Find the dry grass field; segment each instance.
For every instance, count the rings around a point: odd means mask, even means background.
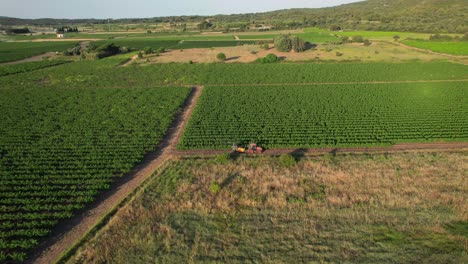
[[[466,263],[468,259],[468,184],[466,180],[468,168],[468,157],[466,152],[454,153],[412,153],[307,157],[296,161],[291,156],[246,158],[242,157],[233,160],[223,155],[209,159],[186,158],[174,161],[126,206],[119,210],[105,228],[84,244],[68,262],[73,263],[187,263],[213,262],[238,263],[245,262],[274,263]]]

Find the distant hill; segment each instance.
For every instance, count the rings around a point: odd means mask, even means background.
[[[111,23],[125,23],[180,22],[201,22],[209,18],[215,27],[222,28],[231,23],[260,24],[266,24],[273,25],[277,28],[296,28],[310,26],[349,30],[409,31],[443,33],[453,32],[462,33],[468,32],[468,0],[369,0],[360,2],[333,7],[313,9],[308,8],[300,9],[291,9],[260,13],[225,15],[203,16],[160,17],[145,19],[114,19]],[[7,26],[23,25],[27,24],[34,25],[81,24],[92,24],[107,23],[107,20],[93,19],[77,19],[73,20],[59,19],[21,19],[0,17],[0,25]]]

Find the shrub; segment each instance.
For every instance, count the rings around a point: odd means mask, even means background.
[[[211,182],[210,186],[210,190],[212,194],[216,194],[220,192],[221,188],[219,184],[218,183],[213,181],[214,182]]]
[[[218,53],[216,58],[220,61],[225,61],[226,59],[226,55],[223,53]]]
[[[292,167],[292,166],[296,165],[297,161],[296,160],[292,155],[288,154],[282,154],[279,158],[279,162],[281,166],[286,167]]]
[[[145,47],[143,50],[144,54],[148,55],[149,54],[153,54],[154,52],[152,48],[150,47]]]
[[[373,43],[368,39],[365,39],[363,43],[365,47],[366,46],[369,46]]]
[[[156,52],[158,53],[162,53],[166,52],[166,49],[163,47],[161,47],[157,49]]]
[[[99,46],[96,50],[97,54],[97,58],[99,58],[99,59],[115,55],[120,53],[120,47],[115,45],[114,43],[109,43],[111,44],[106,44]]]
[[[352,39],[353,42],[362,43],[364,42],[364,38],[361,36],[354,36]]]
[[[265,50],[268,50],[269,48],[269,44],[267,43],[265,43],[261,45],[261,48]]]
[[[281,61],[279,60],[281,59],[274,54],[268,54],[266,57],[257,59],[257,62],[262,63],[273,63]]]
[[[143,58],[143,53],[140,51],[138,54],[138,58],[141,59]]]
[[[349,36],[343,36],[342,38],[341,36],[341,40],[343,43],[347,43],[350,42]]]
[[[340,57],[344,55],[343,53],[337,51],[336,54],[337,57]]]
[[[394,35],[396,36],[393,36],[394,41],[398,41],[400,38],[400,36],[398,35]]]

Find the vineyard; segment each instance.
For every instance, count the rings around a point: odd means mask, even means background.
[[[256,142],[267,148],[303,148],[333,146],[361,146],[384,145],[406,142],[462,141],[468,140],[468,91],[465,83],[368,84],[352,85],[266,86],[206,87],[195,110],[179,145],[179,149],[227,149],[235,142],[245,144]]]
[[[94,87],[98,88],[133,87],[152,87],[156,85],[166,85],[170,86],[179,85],[248,85],[252,84],[313,83],[360,82],[389,81],[462,80],[468,78],[467,65],[443,62],[384,63],[316,63],[298,64],[291,63],[269,64],[223,64],[219,63],[203,64],[181,64],[173,63],[152,65],[141,67],[114,67],[130,55],[125,54],[97,61],[82,61],[45,69],[15,76],[0,77],[3,87],[13,87],[34,86],[64,88],[81,88]]]
[[[0,42],[0,62],[4,62],[18,60],[41,54],[47,52],[61,52],[69,48],[72,48],[76,43],[72,41],[68,42]]]
[[[3,76],[21,73],[28,72],[40,69],[45,68],[51,67],[71,62],[69,61],[63,61],[57,60],[49,61],[45,60],[47,61],[30,62],[13,65],[0,66],[0,77]]]
[[[189,93],[189,88],[115,89],[0,89],[0,108],[2,115],[0,122],[0,199],[0,262],[24,260],[28,253],[63,219],[69,218],[77,211],[95,199],[99,192],[109,188],[116,179],[128,172],[138,163],[147,152],[154,150],[166,132],[176,112],[182,105]]]
[[[436,52],[457,55],[468,55],[468,41],[450,42],[429,41],[419,40],[405,40],[402,42],[406,45],[414,47],[428,50]]]

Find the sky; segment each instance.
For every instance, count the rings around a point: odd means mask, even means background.
[[[23,18],[139,18],[169,16],[192,15],[236,14],[241,13],[263,12],[281,9],[296,8],[314,8],[332,6],[353,2],[357,2],[357,0],[72,0],[0,0],[0,16]]]

